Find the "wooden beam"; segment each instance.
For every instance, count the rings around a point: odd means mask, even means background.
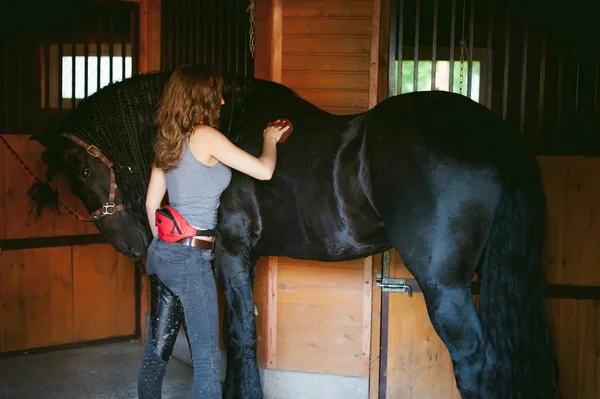
[[[282,75],[282,40],[283,42],[282,30],[283,0],[272,0],[271,27],[270,31],[271,39],[271,44],[270,75],[270,80],[281,83]]]
[[[263,331],[266,339],[265,346],[265,368],[274,368],[276,364],[277,310],[277,286],[278,264],[278,257],[269,257],[266,286],[267,290],[267,295],[265,299],[265,305],[266,317],[263,318]]]
[[[379,395],[379,368],[380,346],[381,318],[381,288],[375,284],[372,288],[371,315],[371,325],[369,362],[369,399],[378,399]],[[371,274],[372,282],[376,281],[377,274],[381,272],[381,261],[382,253],[371,256],[371,266],[372,270]]]
[[[161,37],[161,0],[139,0],[140,19],[139,36],[139,59],[140,73],[145,73],[160,70],[160,57],[161,51],[160,47]]]
[[[373,256],[369,256],[364,259],[364,279],[363,302],[362,333],[362,355],[363,363],[362,376],[368,377],[370,372],[371,348],[372,311],[373,278],[372,274],[373,272]]]
[[[139,30],[139,72],[144,73],[160,70],[160,57],[161,51],[160,47],[161,33],[161,0],[139,0],[140,23]],[[147,275],[141,278],[140,300],[139,307],[140,309],[139,314],[140,338],[142,342],[146,342],[147,334],[146,316],[150,311],[150,282]]]
[[[375,106],[378,102],[379,62],[380,42],[381,28],[380,30],[381,16],[381,0],[373,0],[373,9],[371,29],[370,63],[369,74],[370,74],[369,83],[369,94],[368,107],[371,108]]]

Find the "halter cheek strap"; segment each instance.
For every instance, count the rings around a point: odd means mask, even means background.
[[[89,220],[94,221],[108,215],[111,215],[126,208],[124,204],[115,205],[116,190],[117,186],[116,181],[113,164],[107,157],[103,155],[99,148],[93,145],[89,144],[77,137],[69,133],[63,133],[60,135],[69,139],[84,148],[89,155],[102,161],[108,168],[110,173],[109,194],[107,202],[100,208],[91,213]]]

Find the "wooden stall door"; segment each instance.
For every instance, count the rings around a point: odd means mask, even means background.
[[[387,381],[386,398],[421,399],[461,399],[456,386],[451,360],[447,350],[443,343],[436,333],[430,321],[425,304],[423,293],[413,292],[411,297],[406,293],[389,293]],[[407,269],[397,251],[390,250],[390,278],[414,278]],[[370,398],[378,398],[377,392],[379,388],[377,381],[378,373],[371,373],[371,381]],[[382,273],[382,255],[377,253],[374,257],[373,264],[374,274]],[[372,363],[379,362],[379,358],[372,357]],[[378,296],[374,295],[372,300],[379,301]],[[379,346],[372,343],[372,347]]]

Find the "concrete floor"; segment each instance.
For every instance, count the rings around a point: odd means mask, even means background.
[[[137,398],[137,374],[143,351],[143,345],[138,342],[125,342],[32,355],[0,359],[0,399],[80,399],[84,398],[107,399],[122,399]],[[180,399],[192,397],[193,371],[191,367],[175,358],[171,358],[163,384],[163,399]]]

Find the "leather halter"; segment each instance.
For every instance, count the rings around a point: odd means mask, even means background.
[[[84,148],[90,156],[97,158],[107,166],[110,172],[110,177],[109,194],[107,202],[100,208],[91,213],[87,221],[95,221],[104,217],[104,216],[111,215],[126,208],[124,204],[115,205],[116,188],[117,187],[113,164],[107,157],[103,155],[99,148],[93,145],[89,144],[72,134],[63,132],[61,136],[69,139]],[[78,214],[77,214],[75,215],[81,220],[87,220]]]

